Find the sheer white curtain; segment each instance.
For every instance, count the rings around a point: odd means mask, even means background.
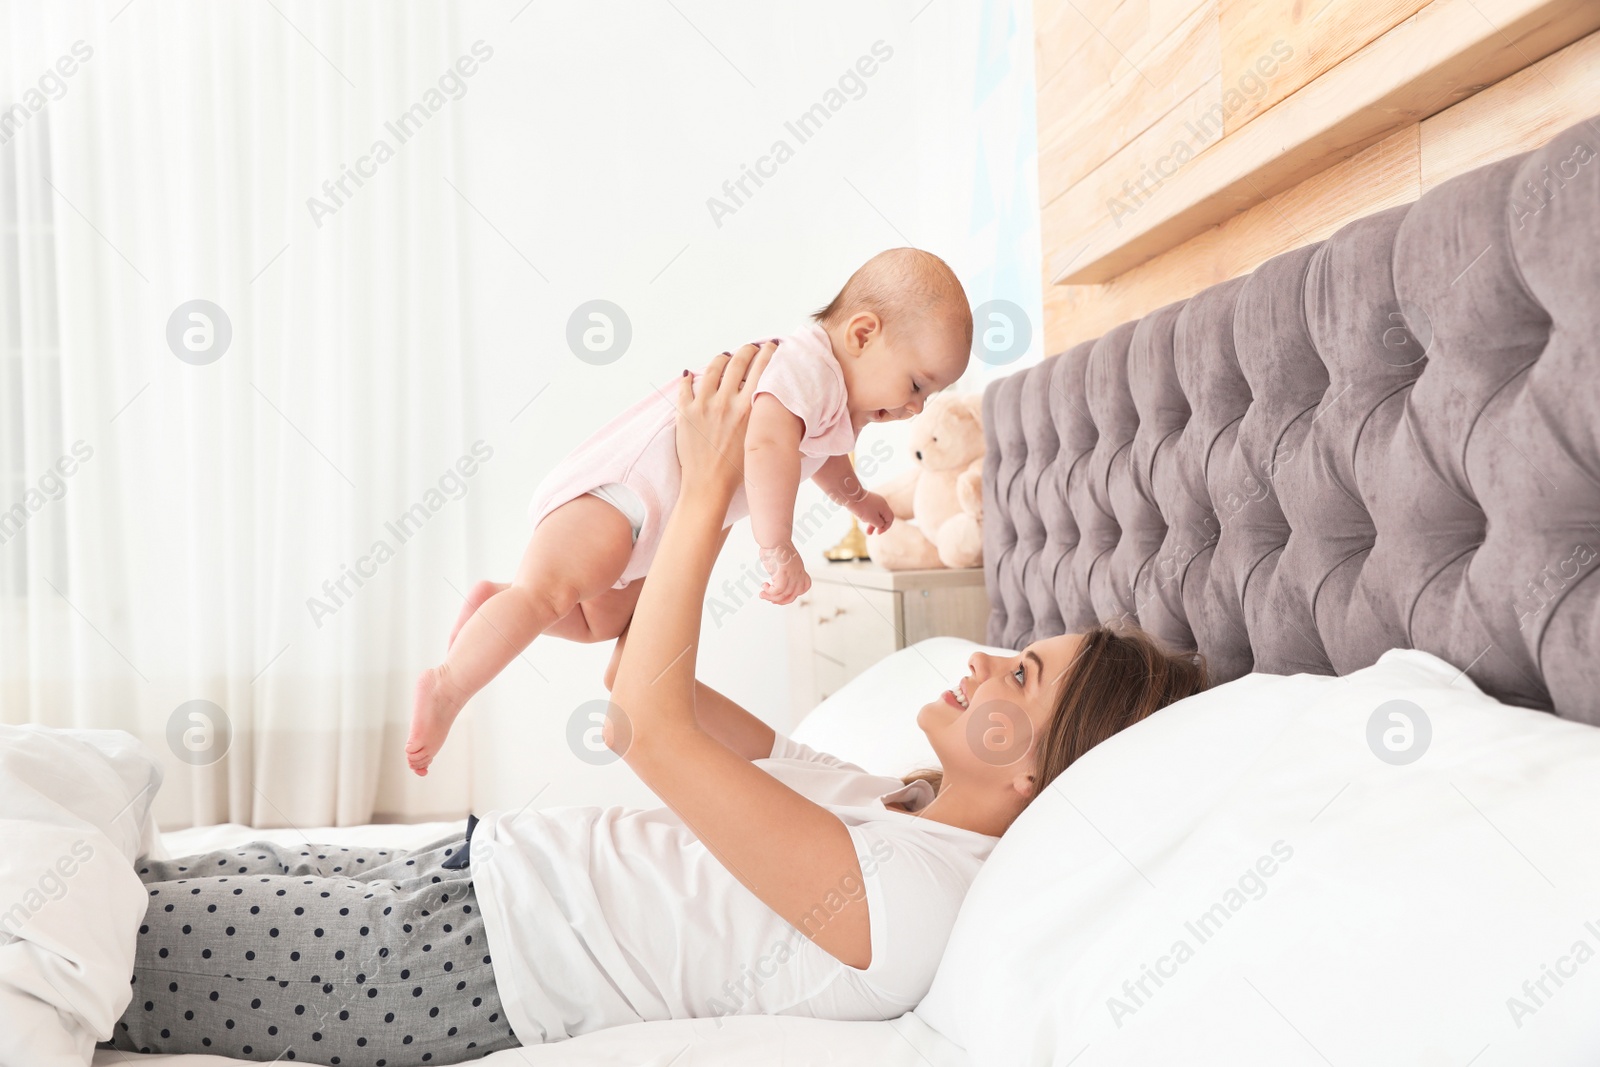
[[[472,52],[445,4],[190,3],[0,4],[0,512],[0,712],[8,722],[133,729],[170,763],[157,811],[165,823],[229,821],[298,826],[370,821],[380,791],[406,816],[464,806],[465,779],[429,780],[427,811],[410,811],[400,751],[415,670],[439,656],[447,621],[408,605],[460,570],[474,445],[462,421],[457,228],[472,210],[448,182],[458,86],[469,84]]]

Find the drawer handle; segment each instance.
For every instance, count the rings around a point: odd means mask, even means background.
[[[825,624],[846,613],[845,607],[835,607],[832,615],[824,616],[819,616],[816,621],[818,625]]]

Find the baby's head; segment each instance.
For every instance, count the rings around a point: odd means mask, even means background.
[[[849,411],[863,421],[892,421],[918,414],[930,395],[954,383],[966,370],[974,328],[964,289],[952,270],[938,256],[912,248],[895,248],[876,255],[852,275],[835,298],[812,316],[828,333],[845,378]]]

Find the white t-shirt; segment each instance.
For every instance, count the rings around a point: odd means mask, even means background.
[[[859,883],[847,872],[806,923],[813,933],[850,900],[866,895],[871,933],[871,966],[853,969],[825,952],[738,882],[671,810],[579,807],[487,814],[471,838],[471,870],[484,916],[497,986],[509,1019],[523,1044],[549,1042],[638,1021],[734,1014],[788,1014],[843,1020],[896,1018],[917,1004],[929,988],[965,893],[998,838],[887,809],[886,801],[919,810],[933,798],[931,785],[875,775],[779,735],[770,757],[754,764],[839,817],[852,836],[863,875]]]

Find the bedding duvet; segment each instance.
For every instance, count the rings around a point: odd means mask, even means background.
[[[127,1005],[137,929],[147,901],[132,862],[155,842],[149,806],[163,776],[154,758],[131,736],[123,732],[59,730],[33,726],[0,726],[0,927],[0,1061],[8,1067],[82,1067]]]

